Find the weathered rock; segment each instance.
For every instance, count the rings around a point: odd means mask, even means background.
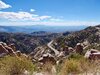
[[[20,56],[23,54],[19,51],[16,51],[17,56],[21,57]]]
[[[54,57],[50,54],[44,54],[39,60],[40,63],[41,61],[44,65],[46,62],[49,62],[53,64],[56,64],[56,61]]]
[[[66,45],[63,49],[62,54],[63,52],[64,56],[68,55],[69,53],[68,45],[67,47]]]
[[[74,52],[74,49],[72,47],[68,47],[69,53]]]
[[[4,47],[8,50],[8,54],[12,56],[17,56],[17,55],[11,47],[6,46]]]
[[[8,53],[8,51],[1,43],[0,45],[0,54],[4,53]]]
[[[87,51],[84,56],[85,58],[89,58],[89,57],[91,53],[91,51]]]
[[[91,53],[98,53],[99,51],[95,49],[91,49],[91,51],[90,49]]]
[[[82,47],[81,43],[77,43],[77,46],[76,44],[75,49],[76,53],[83,54],[83,45]]]
[[[15,51],[16,51],[16,49],[14,45],[14,44],[7,45],[6,43],[2,42],[0,42],[0,57],[2,57],[6,55],[17,56],[18,56]]]
[[[100,59],[100,51],[93,49],[89,50],[91,51],[87,51],[84,57],[89,59],[92,60]]]
[[[16,48],[14,44],[11,44],[7,46],[11,47],[14,51],[16,51]]]

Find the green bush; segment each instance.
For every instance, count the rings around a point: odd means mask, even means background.
[[[83,55],[81,55],[77,53],[73,53],[69,55],[68,59],[75,59],[80,60],[78,59],[84,58]]]
[[[35,69],[35,67],[31,61],[23,57],[20,58],[16,57],[7,56],[3,58],[0,58],[0,72],[1,74],[0,75],[2,74],[3,75],[20,75],[26,70],[30,72],[30,75]]]

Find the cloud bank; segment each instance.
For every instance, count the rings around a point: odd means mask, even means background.
[[[47,15],[41,16],[34,14],[32,14],[28,12],[0,12],[0,19],[6,19],[12,21],[38,21],[48,19],[52,17],[50,16],[45,16]]]

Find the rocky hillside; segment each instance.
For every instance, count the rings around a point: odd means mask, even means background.
[[[35,49],[32,53],[31,51],[31,54],[30,54],[33,59],[40,60],[38,59],[42,57],[43,59],[43,56],[47,55],[50,56],[48,55],[52,56],[57,60],[63,59],[61,58],[64,57],[64,58],[69,56],[73,53],[78,53],[84,56],[87,51],[88,50],[92,50],[90,49],[95,50],[100,50],[100,25],[96,26],[92,26],[80,31],[73,32],[69,34],[66,35],[67,32],[63,34],[65,36],[61,36],[51,40],[50,42],[43,46],[39,46],[36,48]]]
[[[49,33],[49,34],[45,32],[45,35],[43,34],[40,35],[39,31],[38,33],[36,32],[30,34],[20,33],[14,33],[0,32],[0,41],[4,42],[8,44],[14,43],[17,49],[17,50],[21,50],[21,52],[28,53],[29,53],[35,49],[36,47],[47,44],[48,42],[55,38],[59,36],[61,36],[61,34],[53,33]]]
[[[88,27],[85,29],[80,31],[74,32],[70,34],[63,37],[57,38],[55,41],[56,44],[57,42],[58,46],[62,47],[60,46],[66,45],[72,47],[76,47],[74,46],[78,43],[82,43],[86,45],[94,45],[99,46],[100,42],[100,25],[96,26],[92,26]]]
[[[27,53],[34,52],[35,54],[34,49],[37,53],[37,48],[39,47],[43,47],[39,49],[41,50],[41,49],[45,50],[44,48],[46,47],[49,42],[53,40],[53,42],[52,46],[56,49],[57,49],[57,50],[62,48],[64,46],[75,47],[77,43],[83,43],[85,45],[91,45],[91,47],[99,48],[100,50],[100,25],[92,27],[89,27],[83,30],[74,32],[57,33],[48,33],[43,31],[30,33],[31,34],[19,33],[14,33],[0,32],[0,41],[4,42],[8,44],[14,43],[18,51],[19,49],[22,52]],[[46,49],[49,50],[47,49],[51,49],[47,47]]]
[[[95,49],[100,50],[100,25],[97,26],[89,27],[88,27],[85,29],[80,31],[72,32],[70,34],[67,32],[63,33],[63,36],[61,36],[51,40],[49,43],[43,46],[39,46],[31,53],[32,57],[35,57],[33,58],[37,59],[41,57],[45,54],[49,54],[48,53],[52,55],[56,58],[56,55],[57,57],[60,56],[60,52],[64,50],[68,50],[67,51],[69,50],[71,53],[71,51],[75,51],[77,49],[77,45],[79,45],[79,42],[81,44],[83,48],[78,49],[80,50],[84,50],[84,54],[87,50]]]

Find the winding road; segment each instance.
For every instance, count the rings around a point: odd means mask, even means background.
[[[59,51],[56,49],[52,47],[53,40],[51,41],[46,45],[53,51],[54,51],[55,55],[59,55]]]

